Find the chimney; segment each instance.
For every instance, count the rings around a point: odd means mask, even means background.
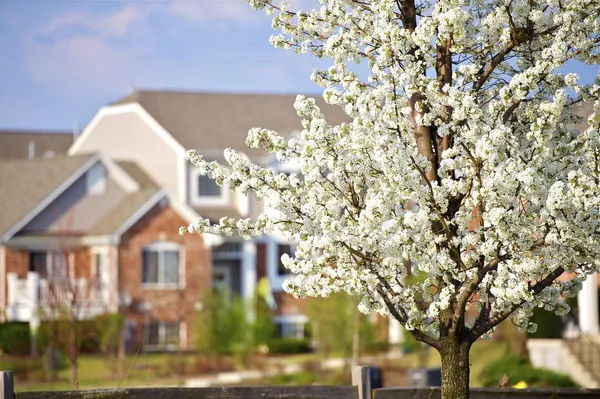
[[[28,144],[28,158],[30,159],[34,159],[35,157],[35,143],[34,141],[30,141]]]

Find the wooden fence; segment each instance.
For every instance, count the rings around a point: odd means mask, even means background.
[[[124,389],[110,389],[78,391],[34,392],[15,393],[13,376],[12,372],[0,372],[0,399],[102,399],[106,398],[145,399],[179,398],[184,399],[440,399],[440,388],[381,388],[372,390],[368,375],[361,367],[353,371],[353,386],[310,386],[288,387],[220,387],[198,388],[146,388]],[[535,389],[473,388],[471,392],[470,399],[591,399],[600,398],[600,389]]]

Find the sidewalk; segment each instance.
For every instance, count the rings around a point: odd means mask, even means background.
[[[226,372],[194,378],[189,378],[185,380],[185,386],[191,388],[202,387],[219,386],[233,384],[238,384],[246,380],[253,380],[265,378],[283,374],[293,374],[303,371],[302,364],[277,364],[275,360],[268,371],[252,370],[248,370],[232,372]],[[326,369],[337,369],[342,368],[345,364],[345,359],[337,358],[332,359],[328,359],[324,361],[322,367]],[[362,357],[360,363],[367,364],[376,359],[380,359],[384,357],[389,359],[402,357],[401,353],[389,352],[385,356],[377,357]]]

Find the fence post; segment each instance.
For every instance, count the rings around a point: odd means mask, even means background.
[[[371,380],[370,375],[369,368],[364,366],[354,366],[352,369],[352,385],[357,386],[358,388],[358,399],[372,399],[371,392]]]
[[[14,388],[13,371],[0,371],[0,399],[14,399]]]

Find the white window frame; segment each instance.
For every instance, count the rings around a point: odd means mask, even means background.
[[[28,250],[28,262],[30,261],[30,254],[35,252],[36,253],[45,254],[46,260],[46,277],[43,279],[55,281],[67,280],[73,275],[72,270],[74,259],[74,255],[71,251],[66,254],[64,277],[63,275],[62,278],[57,278],[55,270],[54,271],[55,264],[54,260],[56,255],[64,258],[65,254],[59,250],[46,249],[40,250],[34,249]],[[28,270],[31,266],[28,264]],[[34,271],[34,272],[38,273],[40,272]]]
[[[185,276],[183,272],[185,263],[185,248],[179,244],[174,242],[160,241],[162,242],[157,242],[146,245],[142,248],[141,264],[142,282],[142,288],[147,289],[184,289],[184,284]],[[162,276],[163,282],[143,282],[144,265],[143,254],[144,251],[154,251],[159,253],[163,253],[169,251],[177,251],[179,254],[179,262],[178,269],[179,279],[178,283],[168,283],[164,282],[164,256],[158,256],[158,272],[159,281]]]
[[[288,274],[279,274],[279,268],[280,258],[278,249],[280,244],[287,244],[291,245],[293,250],[297,246],[297,242],[292,242],[287,240],[279,239],[273,236],[268,236],[266,241],[267,249],[267,275],[271,283],[272,290],[275,292],[283,292],[283,283],[287,280],[293,278],[294,274],[288,271]]]
[[[86,191],[88,195],[96,196],[105,194],[107,190],[107,170],[102,164],[98,162],[89,169],[86,174]]]
[[[185,338],[185,333],[182,334],[182,331],[185,327],[183,322],[170,322],[155,320],[151,320],[144,324],[144,348],[152,350],[153,349],[157,350],[158,349],[175,350],[173,349],[181,348],[183,342],[182,338]],[[165,344],[166,334],[166,324],[171,324],[178,325],[179,329],[178,333],[179,337],[179,344]],[[159,343],[154,345],[149,343],[149,326],[152,324],[158,324],[159,330],[158,329],[159,340],[158,338]]]
[[[199,186],[199,177],[202,175],[198,169],[193,169],[190,174],[191,182],[190,186],[191,186],[190,202],[192,206],[196,206],[200,207],[207,206],[216,206],[218,207],[231,205],[231,192],[228,184],[224,184],[221,187],[221,191],[220,196],[202,196],[198,194]]]
[[[92,265],[92,270],[90,274],[93,278],[93,282],[98,295],[102,298],[103,302],[107,304],[109,303],[110,295],[110,274],[111,270],[110,263],[110,252],[108,247],[93,247],[91,251],[92,258],[91,267]],[[98,257],[100,257],[101,265],[98,265]],[[102,276],[97,275],[99,270],[102,274]],[[104,266],[104,270],[100,270],[102,265]]]
[[[281,324],[282,338],[306,339],[306,325],[308,324],[309,320],[307,316],[302,314],[295,314],[291,315],[287,315],[275,317],[272,321],[276,324]],[[300,326],[302,328],[296,329],[302,333],[300,334],[289,334],[291,325]]]

